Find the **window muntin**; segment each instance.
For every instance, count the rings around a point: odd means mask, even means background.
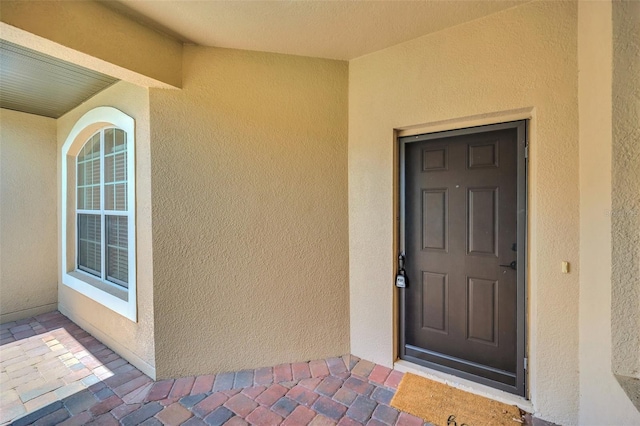
[[[117,128],[109,127],[102,129],[89,138],[78,155],[76,160],[77,170],[77,239],[76,262],[77,270],[93,275],[109,283],[128,288],[129,284],[129,231],[128,188],[127,137],[126,132]]]

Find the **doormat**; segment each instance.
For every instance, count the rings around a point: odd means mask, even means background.
[[[519,408],[463,391],[453,387],[409,373],[405,373],[391,402],[391,406],[397,409],[419,417],[437,426],[481,426],[485,425],[498,426],[516,426],[523,423],[522,414]]]

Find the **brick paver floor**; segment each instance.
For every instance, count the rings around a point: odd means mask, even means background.
[[[342,426],[361,425],[381,426],[424,425],[421,419],[394,409],[389,404],[402,377],[402,373],[350,355],[243,371],[159,381],[153,381],[60,313],[52,312],[24,320],[0,325],[0,424],[71,425],[223,425],[338,425]]]
[[[424,425],[421,419],[398,411],[388,406],[403,374],[349,355],[345,356],[243,371],[159,381],[153,381],[60,313],[52,312],[24,320],[2,324],[0,328],[0,385],[1,389],[0,424],[71,425],[205,425],[336,425]]]

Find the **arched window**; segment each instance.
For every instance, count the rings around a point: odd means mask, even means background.
[[[112,107],[100,107],[86,113],[75,125],[64,144],[62,154],[62,203],[63,283],[117,312],[135,321],[136,317],[135,274],[135,207],[134,122],[132,118]]]

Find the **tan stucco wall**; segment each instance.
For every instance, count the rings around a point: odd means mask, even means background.
[[[57,238],[56,179],[56,122],[52,119],[0,108],[0,322],[12,321],[56,309],[57,299],[57,257],[56,242]]]
[[[531,108],[529,179],[529,301],[528,305],[529,385],[531,401],[537,416],[562,424],[575,424],[578,420],[578,252],[579,238],[577,54],[577,2],[531,2],[530,3],[350,61],[349,110],[349,193],[351,348],[353,354],[390,366],[396,355],[393,275],[395,268],[394,238],[396,226],[394,204],[394,176],[396,172],[394,129],[447,120],[470,122],[466,117],[511,110]],[[571,274],[561,274],[562,260],[571,262]]]
[[[612,216],[611,221],[613,238],[612,257],[612,316],[611,321],[613,352],[612,368],[620,383],[638,410],[636,419],[640,425],[640,166],[640,1],[614,1],[613,6],[613,83],[612,87],[613,107],[612,198]]]
[[[77,120],[88,111],[99,106],[111,106],[134,118],[135,122],[136,176],[136,233],[137,255],[137,323],[131,321],[61,283],[58,287],[59,309],[75,322],[147,374],[153,377],[155,373],[153,282],[151,209],[151,180],[149,101],[148,89],[142,88],[123,82],[119,82],[103,91],[57,120],[58,150],[58,201],[61,196],[60,190],[61,148]],[[60,280],[61,270],[58,266]]]
[[[185,47],[183,91],[150,90],[152,145],[154,284],[157,365],[159,377],[218,372],[342,354],[349,352],[348,321],[347,154],[347,101],[348,67],[346,62],[226,49]]]
[[[613,249],[613,307],[614,367],[618,373],[640,378],[640,166],[640,1],[615,1],[613,5],[613,95],[613,164],[612,215]]]
[[[178,41],[140,24],[112,10],[96,1],[75,1],[55,0],[51,1],[13,0],[3,0],[0,4],[0,37],[4,39],[112,76],[144,86],[179,87],[181,82],[181,74],[182,44]]]
[[[612,239],[612,199],[612,8],[611,2],[580,2],[579,7],[578,47],[579,69],[580,177],[580,258],[581,262],[580,287],[580,425],[618,424],[623,425],[640,424],[640,414],[634,407],[617,382],[611,369],[612,355],[620,354],[620,348],[612,348],[612,307],[611,303]],[[635,195],[640,194],[640,187],[636,184]],[[620,311],[625,317],[629,311]],[[634,330],[627,330],[627,337]]]

